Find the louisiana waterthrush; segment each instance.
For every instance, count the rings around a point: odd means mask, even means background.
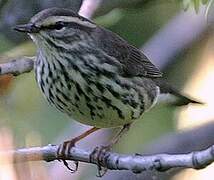
[[[90,125],[95,127],[70,141],[64,142],[64,150],[66,145],[72,146],[77,141],[100,128],[104,128],[124,126],[123,130],[116,136],[119,137],[129,124],[141,118],[143,113],[149,110],[152,106],[156,104],[158,98],[164,94],[170,94],[177,98],[175,102],[179,105],[184,105],[190,103],[199,103],[182,95],[161,79],[162,74],[139,49],[133,46],[116,34],[73,12],[67,9],[52,8],[44,10],[33,17],[28,24],[15,27],[17,31],[28,33],[35,43],[38,49],[35,67],[36,79],[41,90],[48,102],[81,123]],[[117,142],[117,138],[112,142],[113,143]]]

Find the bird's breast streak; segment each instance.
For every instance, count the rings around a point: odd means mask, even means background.
[[[130,79],[121,77],[117,72],[113,73],[111,65],[105,66],[106,68],[102,70],[102,66],[92,68],[107,72],[107,74],[101,74],[97,75],[91,68],[89,77],[88,71],[84,74],[86,67],[83,67],[84,63],[77,64],[78,68],[74,69],[65,62],[60,62],[55,59],[50,60],[42,59],[37,59],[37,63],[41,63],[36,69],[37,81],[42,92],[51,105],[52,104],[61,111],[67,114],[74,119],[82,123],[97,127],[112,127],[121,126],[125,124],[130,123],[140,118],[143,113],[146,109],[146,103],[144,103],[145,99],[149,97],[146,90],[141,94],[139,89],[143,89],[143,87],[138,87],[134,86]],[[91,63],[91,66],[96,65]],[[153,99],[151,99],[152,103]]]

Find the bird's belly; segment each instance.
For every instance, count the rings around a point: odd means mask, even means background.
[[[120,77],[109,77],[102,75],[98,77],[96,76],[91,76],[87,77],[78,72],[74,70],[70,70],[68,74],[63,71],[55,72],[56,76],[53,76],[53,72],[42,73],[42,69],[37,68],[36,71],[37,77],[37,81],[42,92],[51,105],[53,105],[58,109],[63,112],[67,114],[75,120],[85,124],[97,127],[103,128],[121,126],[139,119],[144,111],[151,107],[156,98],[157,94],[156,91],[153,97],[148,98],[150,90],[148,91],[142,87],[135,85],[128,79],[120,79]]]
[[[57,90],[57,97],[50,97],[50,95],[45,95],[48,101],[55,106],[61,111],[67,114],[75,120],[85,124],[93,126],[102,128],[113,127],[121,126],[132,122],[140,117],[140,115],[144,112],[144,108],[143,101],[137,101],[139,100],[137,92],[131,90],[130,92],[126,89],[122,91],[120,90],[117,95],[110,87],[101,89],[97,83],[97,85],[93,84],[87,85],[84,87],[76,83],[71,82],[69,88],[60,89],[61,91]],[[114,82],[110,83],[113,85]]]
[[[121,103],[116,103],[116,99],[111,99],[111,105],[109,100],[107,103],[105,100],[100,100],[104,97],[96,96],[87,96],[92,99],[99,99],[97,100],[87,101],[84,96],[81,96],[77,106],[72,106],[72,109],[69,109],[65,112],[74,119],[84,124],[102,128],[113,127],[121,126],[125,124],[130,123],[136,119],[131,117],[135,110],[125,105],[121,105]]]

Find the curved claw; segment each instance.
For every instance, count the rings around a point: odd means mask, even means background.
[[[65,166],[71,173],[75,173],[78,169],[79,162],[78,161],[74,161],[75,165],[75,168],[74,169],[70,168],[68,162],[64,159],[68,156],[71,149],[71,148],[75,146],[75,139],[74,139],[70,141],[66,141],[62,143],[64,144],[60,144],[58,150],[57,148],[57,153],[58,161],[62,162],[60,161],[62,161]]]
[[[74,161],[75,165],[75,168],[73,169],[70,167],[69,166],[68,162],[66,160],[62,160],[64,165],[65,165],[65,166],[71,173],[75,173],[78,169],[79,165],[79,162],[78,161]]]

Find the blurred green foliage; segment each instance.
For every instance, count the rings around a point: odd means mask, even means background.
[[[167,1],[164,3],[160,3],[160,4],[155,2],[150,4],[150,6],[143,8],[129,9],[125,9],[120,13],[124,14],[119,16],[121,16],[120,20],[110,26],[108,26],[109,29],[117,33],[128,41],[136,46],[140,47],[145,42],[156,32],[163,26],[167,23],[172,16],[174,16],[179,9],[179,3],[174,3]]]
[[[0,53],[4,52],[8,50],[15,45],[10,41],[5,38],[5,37],[0,34],[0,42],[2,42],[0,48]]]

